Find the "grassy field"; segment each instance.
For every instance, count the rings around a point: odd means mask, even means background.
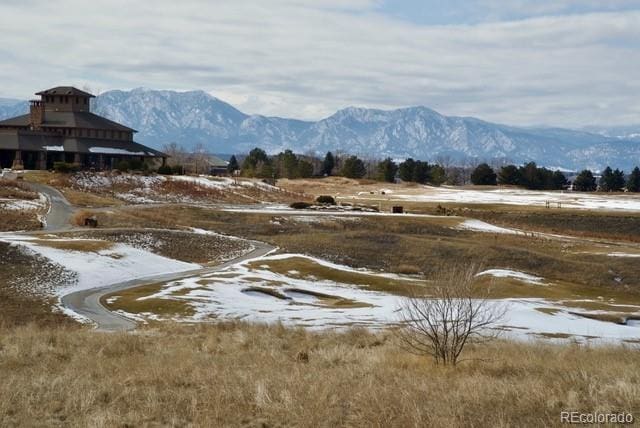
[[[0,242],[0,305],[0,324],[6,327],[30,324],[45,326],[74,323],[71,319],[57,312],[52,312],[53,299],[47,296],[47,292],[53,289],[61,282],[71,279],[70,273],[58,266],[48,263],[45,259],[23,253],[19,248],[6,243]]]
[[[241,426],[245,427],[284,426],[317,427],[354,426],[448,426],[452,427],[495,426],[546,426],[558,424],[561,410],[585,411],[640,411],[640,355],[635,351],[621,347],[589,347],[496,342],[482,348],[471,348],[466,361],[455,368],[437,367],[429,360],[403,352],[390,332],[374,335],[363,330],[317,333],[302,330],[241,324],[222,324],[206,326],[163,326],[139,331],[135,334],[98,334],[79,328],[0,327],[0,426]]]
[[[139,226],[154,227],[175,227],[181,225],[189,225],[268,242],[287,252],[308,254],[346,265],[396,272],[411,271],[428,274],[441,264],[451,261],[480,263],[491,268],[513,269],[543,277],[546,281],[571,283],[634,295],[640,293],[640,265],[631,258],[609,257],[606,254],[634,244],[615,241],[550,239],[537,236],[494,234],[453,229],[463,220],[450,217],[426,218],[404,217],[388,217],[362,218],[357,221],[330,221],[311,224],[284,217],[275,219],[272,214],[232,213],[189,207],[174,206],[170,209],[154,208],[97,213],[100,224],[109,227]]]
[[[210,204],[218,203],[239,204],[252,204],[264,202],[275,202],[288,203],[306,199],[306,195],[282,189],[261,186],[253,180],[241,179],[236,185],[230,186],[228,180],[214,177],[200,178],[195,182],[196,177],[163,177],[159,176],[92,174],[87,173],[67,174],[42,171],[30,171],[24,175],[26,180],[49,185],[59,189],[71,204],[84,208],[100,208],[119,207],[129,203],[135,203],[155,201],[160,203],[179,202]],[[207,182],[218,186],[208,186]]]
[[[98,334],[51,310],[53,302],[44,291],[74,278],[60,267],[0,241],[0,426],[306,426],[313,427],[354,426],[557,426],[562,411],[640,413],[640,353],[630,343],[625,346],[552,345],[546,342],[497,342],[469,348],[456,368],[436,366],[427,358],[411,355],[401,348],[391,329],[375,333],[361,329],[315,332],[302,329],[239,323],[181,325],[153,321],[131,334]],[[640,304],[640,265],[637,258],[609,257],[608,252],[633,253],[640,238],[640,218],[631,214],[500,206],[410,205],[412,211],[444,215],[432,218],[417,217],[305,218],[303,211],[293,216],[227,212],[178,204],[134,208],[87,199],[97,196],[89,193],[74,200],[109,208],[94,211],[101,227],[132,227],[128,232],[100,229],[70,234],[89,239],[72,245],[49,239],[44,244],[70,250],[99,251],[116,243],[145,246],[162,255],[186,261],[202,262],[240,249],[233,246],[221,247],[216,237],[200,236],[200,241],[177,229],[196,227],[271,243],[284,252],[306,254],[353,267],[427,277],[447,263],[480,263],[486,268],[512,269],[541,277],[545,285],[534,285],[508,278],[479,277],[478,287],[492,286],[493,297],[539,297],[562,303],[578,314],[585,310],[605,309],[610,322],[619,322]],[[345,282],[401,294],[423,283],[363,278],[361,274],[329,269],[301,257],[258,263],[275,273]],[[160,298],[137,300],[161,291],[163,284],[153,284],[108,295],[103,302],[113,309],[180,316],[192,315],[192,308],[180,301]],[[551,239],[538,235],[502,235],[455,229],[465,217],[516,228],[574,235],[579,239]],[[335,308],[360,305],[359,301],[317,295],[322,304]],[[278,298],[278,289],[257,286],[246,290]],[[35,179],[50,183],[59,175],[38,173]],[[151,227],[176,229],[149,235]]]
[[[36,230],[41,228],[41,223],[38,218],[39,210],[28,210],[6,209],[2,208],[2,204],[0,204],[0,232],[6,231],[27,230]],[[14,200],[19,201],[31,201],[38,198],[38,193],[31,191],[23,182],[0,179],[0,199]]]

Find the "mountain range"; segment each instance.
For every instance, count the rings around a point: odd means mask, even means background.
[[[328,151],[350,153],[368,157],[412,158],[433,161],[445,158],[452,162],[468,159],[488,161],[499,160],[517,163],[532,161],[548,167],[574,170],[585,168],[600,170],[609,165],[627,170],[640,163],[640,127],[590,128],[583,130],[573,130],[557,128],[523,128],[492,123],[469,117],[444,116],[426,107],[412,107],[388,111],[353,107],[345,108],[320,121],[309,121],[245,114],[229,104],[202,91],[181,92],[140,89],[128,91],[108,91],[93,99],[93,112],[138,130],[136,141],[161,150],[165,143],[175,142],[189,149],[201,144],[211,153],[242,153],[258,146],[271,153],[291,148],[294,152],[323,154]],[[0,98],[0,119],[23,114],[28,110],[28,102]]]

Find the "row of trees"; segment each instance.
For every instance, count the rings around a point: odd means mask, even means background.
[[[605,192],[613,192],[626,190],[629,192],[640,192],[640,168],[635,167],[627,179],[624,171],[617,169],[613,170],[608,166],[603,172],[598,182],[596,182],[596,178],[590,170],[582,170],[574,182],[574,189],[582,191],[594,191],[598,189]]]
[[[486,163],[479,164],[471,174],[471,182],[476,185],[515,185],[536,190],[559,190],[567,187],[569,183],[566,177],[561,171],[538,167],[533,161],[522,166],[508,165],[502,166],[497,173]],[[573,189],[579,191],[594,191],[598,190],[610,192],[626,190],[630,192],[640,192],[640,168],[636,167],[627,179],[623,171],[618,169],[614,170],[607,166],[598,182],[592,171],[586,169],[580,172],[573,181]]]
[[[329,151],[323,159],[310,155],[296,155],[290,150],[286,150],[274,156],[269,156],[263,149],[255,148],[243,159],[242,167],[235,156],[231,157],[227,170],[232,174],[241,169],[242,175],[261,178],[306,178],[318,175],[324,176],[337,175],[356,179],[365,178],[388,182],[393,182],[398,178],[403,181],[437,185],[448,183],[453,185],[471,183],[477,185],[514,185],[535,190],[557,190],[565,188],[569,185],[567,178],[561,171],[538,167],[534,161],[521,166],[509,164],[494,169],[488,163],[482,163],[474,167],[458,167],[439,162],[434,164],[410,158],[398,164],[390,158],[379,161],[368,159],[362,159],[354,155],[336,155]],[[572,182],[574,190],[583,191],[619,191],[640,192],[640,170],[637,166],[627,178],[623,170],[606,168],[599,181],[590,170],[582,170]],[[175,145],[163,148],[171,156],[170,161],[174,169],[180,169],[182,164],[195,158],[204,164],[204,153],[201,149],[188,154],[183,148]]]
[[[480,164],[471,174],[471,182],[476,185],[515,185],[524,187],[528,189],[541,190],[557,190],[562,189],[569,184],[566,177],[561,171],[553,171],[543,167],[538,167],[533,161],[522,166],[508,165],[502,166],[497,173],[488,164],[484,163]]]
[[[368,178],[388,182],[393,182],[398,178],[407,182],[427,183],[438,185],[445,183],[447,179],[447,174],[444,168],[437,164],[414,160],[410,158],[399,164],[389,158],[376,162],[366,161],[354,155],[339,158],[329,151],[321,162],[312,157],[296,155],[289,149],[274,156],[269,157],[263,149],[255,148],[247,155],[242,164],[242,175],[261,178],[304,178],[319,174],[323,176],[338,175],[355,179]],[[231,174],[240,168],[234,155],[230,160],[228,169]]]
[[[259,148],[254,148],[245,158],[242,165],[242,173],[247,176],[262,178],[307,178],[314,175],[314,166],[310,161],[301,156],[294,154],[290,149],[271,157],[267,155],[265,151]],[[228,168],[231,173],[237,170],[238,163],[234,155],[230,160]]]

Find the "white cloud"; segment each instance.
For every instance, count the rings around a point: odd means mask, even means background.
[[[0,5],[0,25],[3,39],[0,96],[28,97],[37,89],[59,84],[85,85],[101,89],[143,87],[181,89],[204,89],[250,113],[317,119],[349,104],[385,108],[422,104],[448,114],[471,115],[504,123],[574,126],[639,122],[640,105],[636,98],[640,88],[636,70],[640,70],[640,11],[596,13],[473,25],[421,26],[393,19],[375,12],[376,0],[323,1],[255,0],[129,2],[124,0],[64,0],[57,2],[33,0]]]

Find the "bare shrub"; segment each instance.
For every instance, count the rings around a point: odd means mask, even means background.
[[[403,326],[397,331],[402,344],[410,352],[420,355],[430,355],[438,364],[453,365],[458,363],[461,354],[466,345],[485,341],[496,336],[497,331],[491,327],[505,316],[504,306],[488,299],[488,289],[474,291],[473,284],[479,269],[473,265],[460,265],[438,270],[435,274],[433,292],[430,296],[412,295],[404,299],[399,312]]]
[[[73,218],[72,223],[77,226],[85,226],[85,223],[86,219],[92,218],[95,214],[91,211],[85,210],[79,210],[74,214]]]

